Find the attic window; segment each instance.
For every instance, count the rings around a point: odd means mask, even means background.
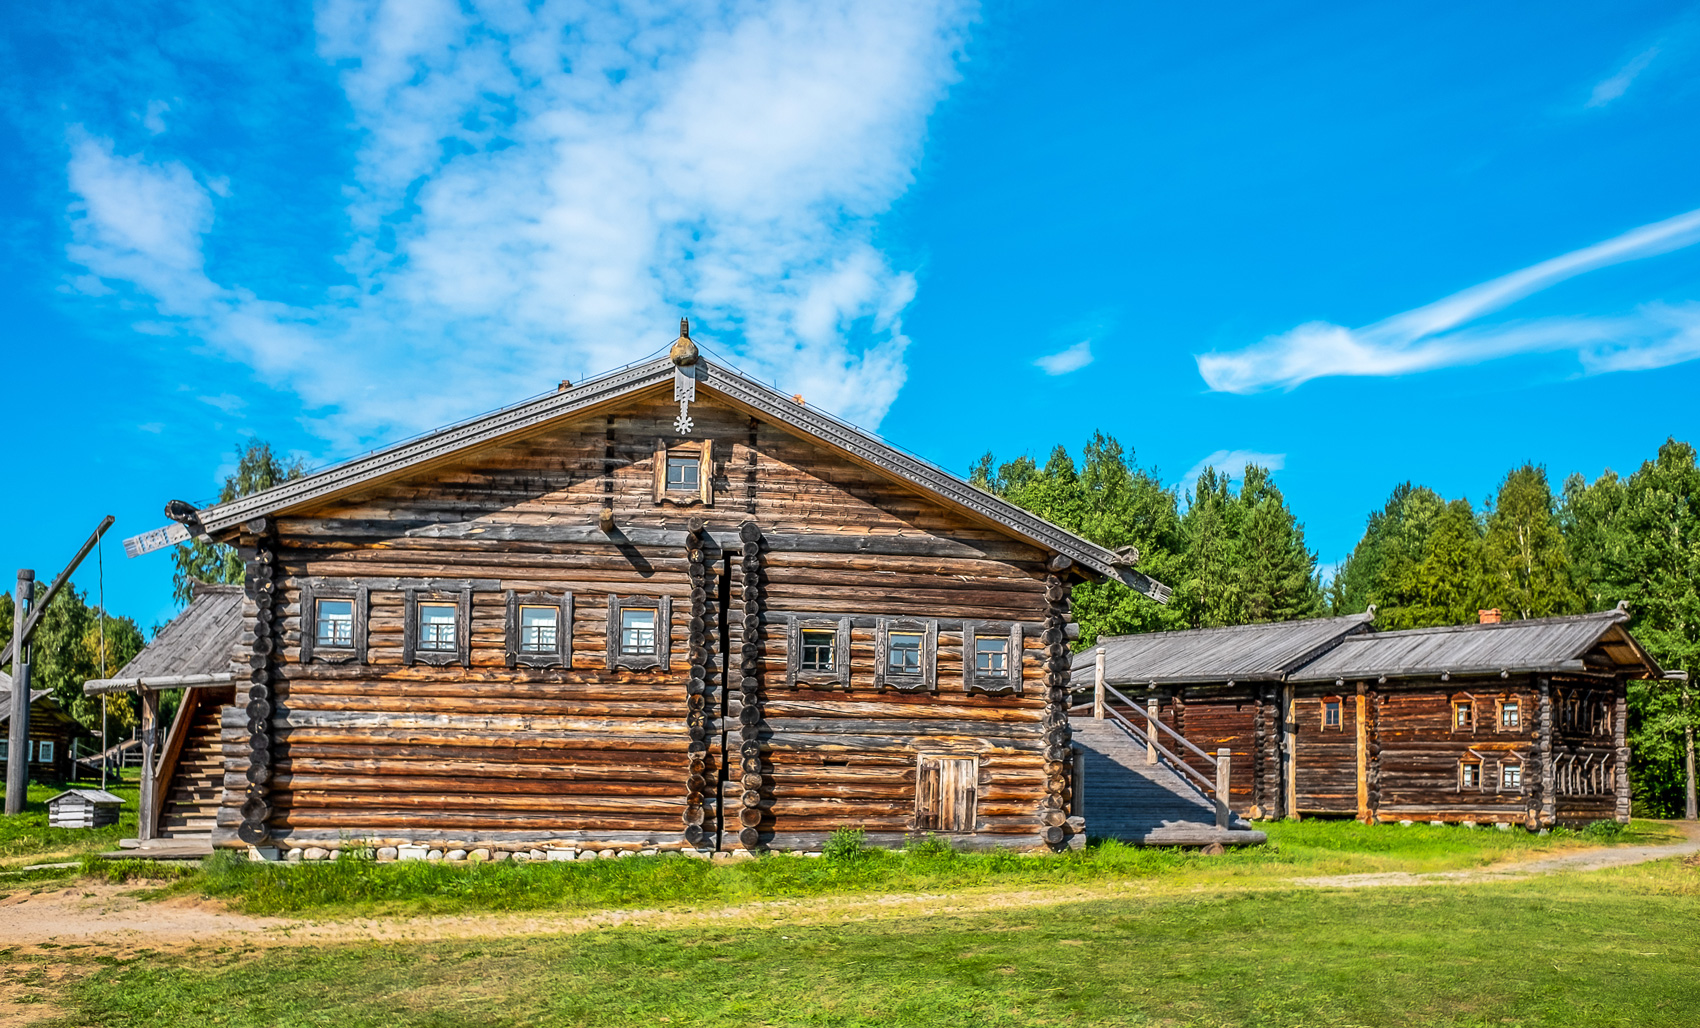
[[[303,581],[301,597],[300,661],[304,664],[313,662],[344,663],[364,661],[366,657],[368,607],[366,586],[353,584],[339,579],[311,578]]]
[[[458,591],[408,590],[404,597],[406,616],[404,627],[404,663],[440,666],[459,663],[462,667],[470,665],[471,589]]]
[[[688,506],[698,504],[711,506],[713,502],[713,453],[711,440],[680,442],[671,446],[665,440],[656,439],[653,457],[653,482],[654,502]]]

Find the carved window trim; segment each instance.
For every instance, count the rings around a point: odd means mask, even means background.
[[[1449,732],[1475,734],[1478,728],[1479,702],[1472,694],[1458,693],[1449,698]],[[1459,717],[1461,708],[1467,709],[1467,716],[1462,723]]]
[[[472,589],[446,590],[410,588],[404,591],[404,622],[403,663],[409,666],[420,664],[437,667],[458,665],[464,667],[470,667]],[[456,646],[454,650],[422,650],[418,645],[420,631],[419,608],[421,604],[452,604],[456,609]]]
[[[709,439],[690,441],[680,441],[670,445],[662,438],[655,441],[653,460],[653,494],[655,504],[670,504],[683,507],[700,506],[712,507],[714,500],[713,440]],[[667,486],[668,457],[690,457],[698,460],[698,487],[695,491],[669,490]]]
[[[573,597],[570,592],[537,591],[524,593],[509,589],[506,593],[506,635],[505,639],[507,666],[511,668],[522,666],[544,668],[555,667],[572,668],[572,639]],[[557,612],[556,645],[552,652],[528,652],[521,649],[522,635],[521,612],[524,607],[555,607]]]
[[[300,663],[304,665],[316,662],[330,664],[366,663],[369,614],[369,588],[364,585],[355,585],[309,578],[302,583],[300,591]],[[352,645],[347,647],[326,646],[317,641],[317,602],[323,599],[352,601]]]
[[[1495,701],[1495,709],[1494,722],[1496,732],[1509,733],[1522,733],[1526,727],[1523,720],[1524,708],[1519,695],[1497,697]],[[1508,724],[1506,720],[1507,709],[1516,711],[1516,723]]]
[[[1320,699],[1319,708],[1319,723],[1321,731],[1343,732],[1344,718],[1344,705],[1341,696],[1325,696]],[[1329,723],[1330,710],[1332,706],[1333,724]]]
[[[800,618],[792,616],[787,619],[786,676],[790,688],[808,687],[849,690],[851,682],[851,618],[845,617],[836,619],[820,618]],[[834,668],[830,671],[806,670],[802,668],[802,636],[805,631],[824,631],[833,633]]]
[[[888,687],[901,692],[937,692],[937,655],[939,627],[937,620],[924,620],[901,618],[881,618],[876,625],[875,670],[875,687],[882,690]],[[889,668],[890,635],[895,634],[918,634],[922,637],[919,674],[893,673]]]
[[[1023,631],[1020,622],[982,622],[964,620],[962,632],[963,688],[965,693],[981,693],[991,695],[1022,695],[1024,666]],[[1009,640],[1006,662],[1006,675],[981,675],[977,669],[976,638],[1007,635]]]
[[[1522,759],[1512,756],[1508,756],[1501,759],[1495,788],[1495,792],[1507,792],[1521,794],[1525,791],[1526,785],[1522,777],[1523,765]],[[1514,773],[1517,779],[1516,783],[1508,786],[1505,781],[1508,773]]]
[[[1483,766],[1485,762],[1479,758],[1461,758],[1458,762],[1456,790],[1460,793],[1473,790],[1479,792],[1485,791],[1485,785],[1482,775]]]
[[[667,596],[621,596],[609,594],[608,605],[605,653],[605,666],[607,670],[670,670],[672,621],[671,598]],[[622,612],[627,609],[650,609],[656,611],[656,652],[651,655],[626,655],[622,653]]]

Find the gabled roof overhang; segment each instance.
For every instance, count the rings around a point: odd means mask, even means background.
[[[1069,559],[1087,576],[1114,579],[1162,603],[1168,600],[1171,589],[1131,568],[1122,556],[1052,524],[937,467],[901,451],[866,432],[787,397],[728,368],[703,359],[690,369],[698,388],[710,390],[734,405],[783,429],[815,441],[965,513],[992,528]],[[252,519],[285,513],[335,498],[393,476],[418,471],[483,445],[579,417],[672,382],[676,366],[664,356],[423,436],[198,513],[201,530],[216,538],[232,535]]]

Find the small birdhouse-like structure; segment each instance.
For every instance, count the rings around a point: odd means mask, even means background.
[[[94,828],[117,823],[124,802],[122,798],[104,790],[79,788],[64,791],[48,800],[49,824],[51,828]]]

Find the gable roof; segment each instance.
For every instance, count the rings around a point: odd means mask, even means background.
[[[1371,613],[1348,616],[1109,637],[1099,642],[1106,650],[1106,681],[1111,685],[1138,684],[1155,681],[1168,683],[1277,680],[1347,637],[1370,630]],[[1096,654],[1090,647],[1075,656],[1074,668],[1077,672],[1092,668]]]
[[[31,710],[31,725],[41,718],[69,727],[74,735],[91,735],[90,731],[63,709],[49,689],[31,690],[30,700]],[[0,671],[0,725],[9,725],[13,687],[13,682],[10,675]]]
[[[117,679],[144,678],[229,672],[242,624],[242,586],[196,583],[190,605],[156,633],[153,641],[113,676]]]
[[[1613,670],[1640,670],[1654,678],[1663,677],[1663,670],[1623,627],[1630,617],[1624,609],[1572,616],[1382,632],[1350,638],[1289,677],[1293,681],[1321,681],[1448,674],[1457,675],[1604,670],[1598,663],[1590,664],[1584,658],[1598,648]]]
[[[686,370],[702,388],[778,426],[809,437],[895,479],[900,480],[1036,546],[1066,556],[1089,573],[1117,580],[1160,602],[1168,602],[1170,588],[1132,569],[1132,560],[1056,526],[937,467],[901,451],[865,431],[795,401],[724,366],[702,359]],[[202,529],[214,536],[233,531],[252,518],[280,513],[353,490],[374,481],[441,462],[465,450],[517,433],[577,417],[673,381],[675,366],[669,358],[661,357],[419,437],[295,480],[198,512]]]

